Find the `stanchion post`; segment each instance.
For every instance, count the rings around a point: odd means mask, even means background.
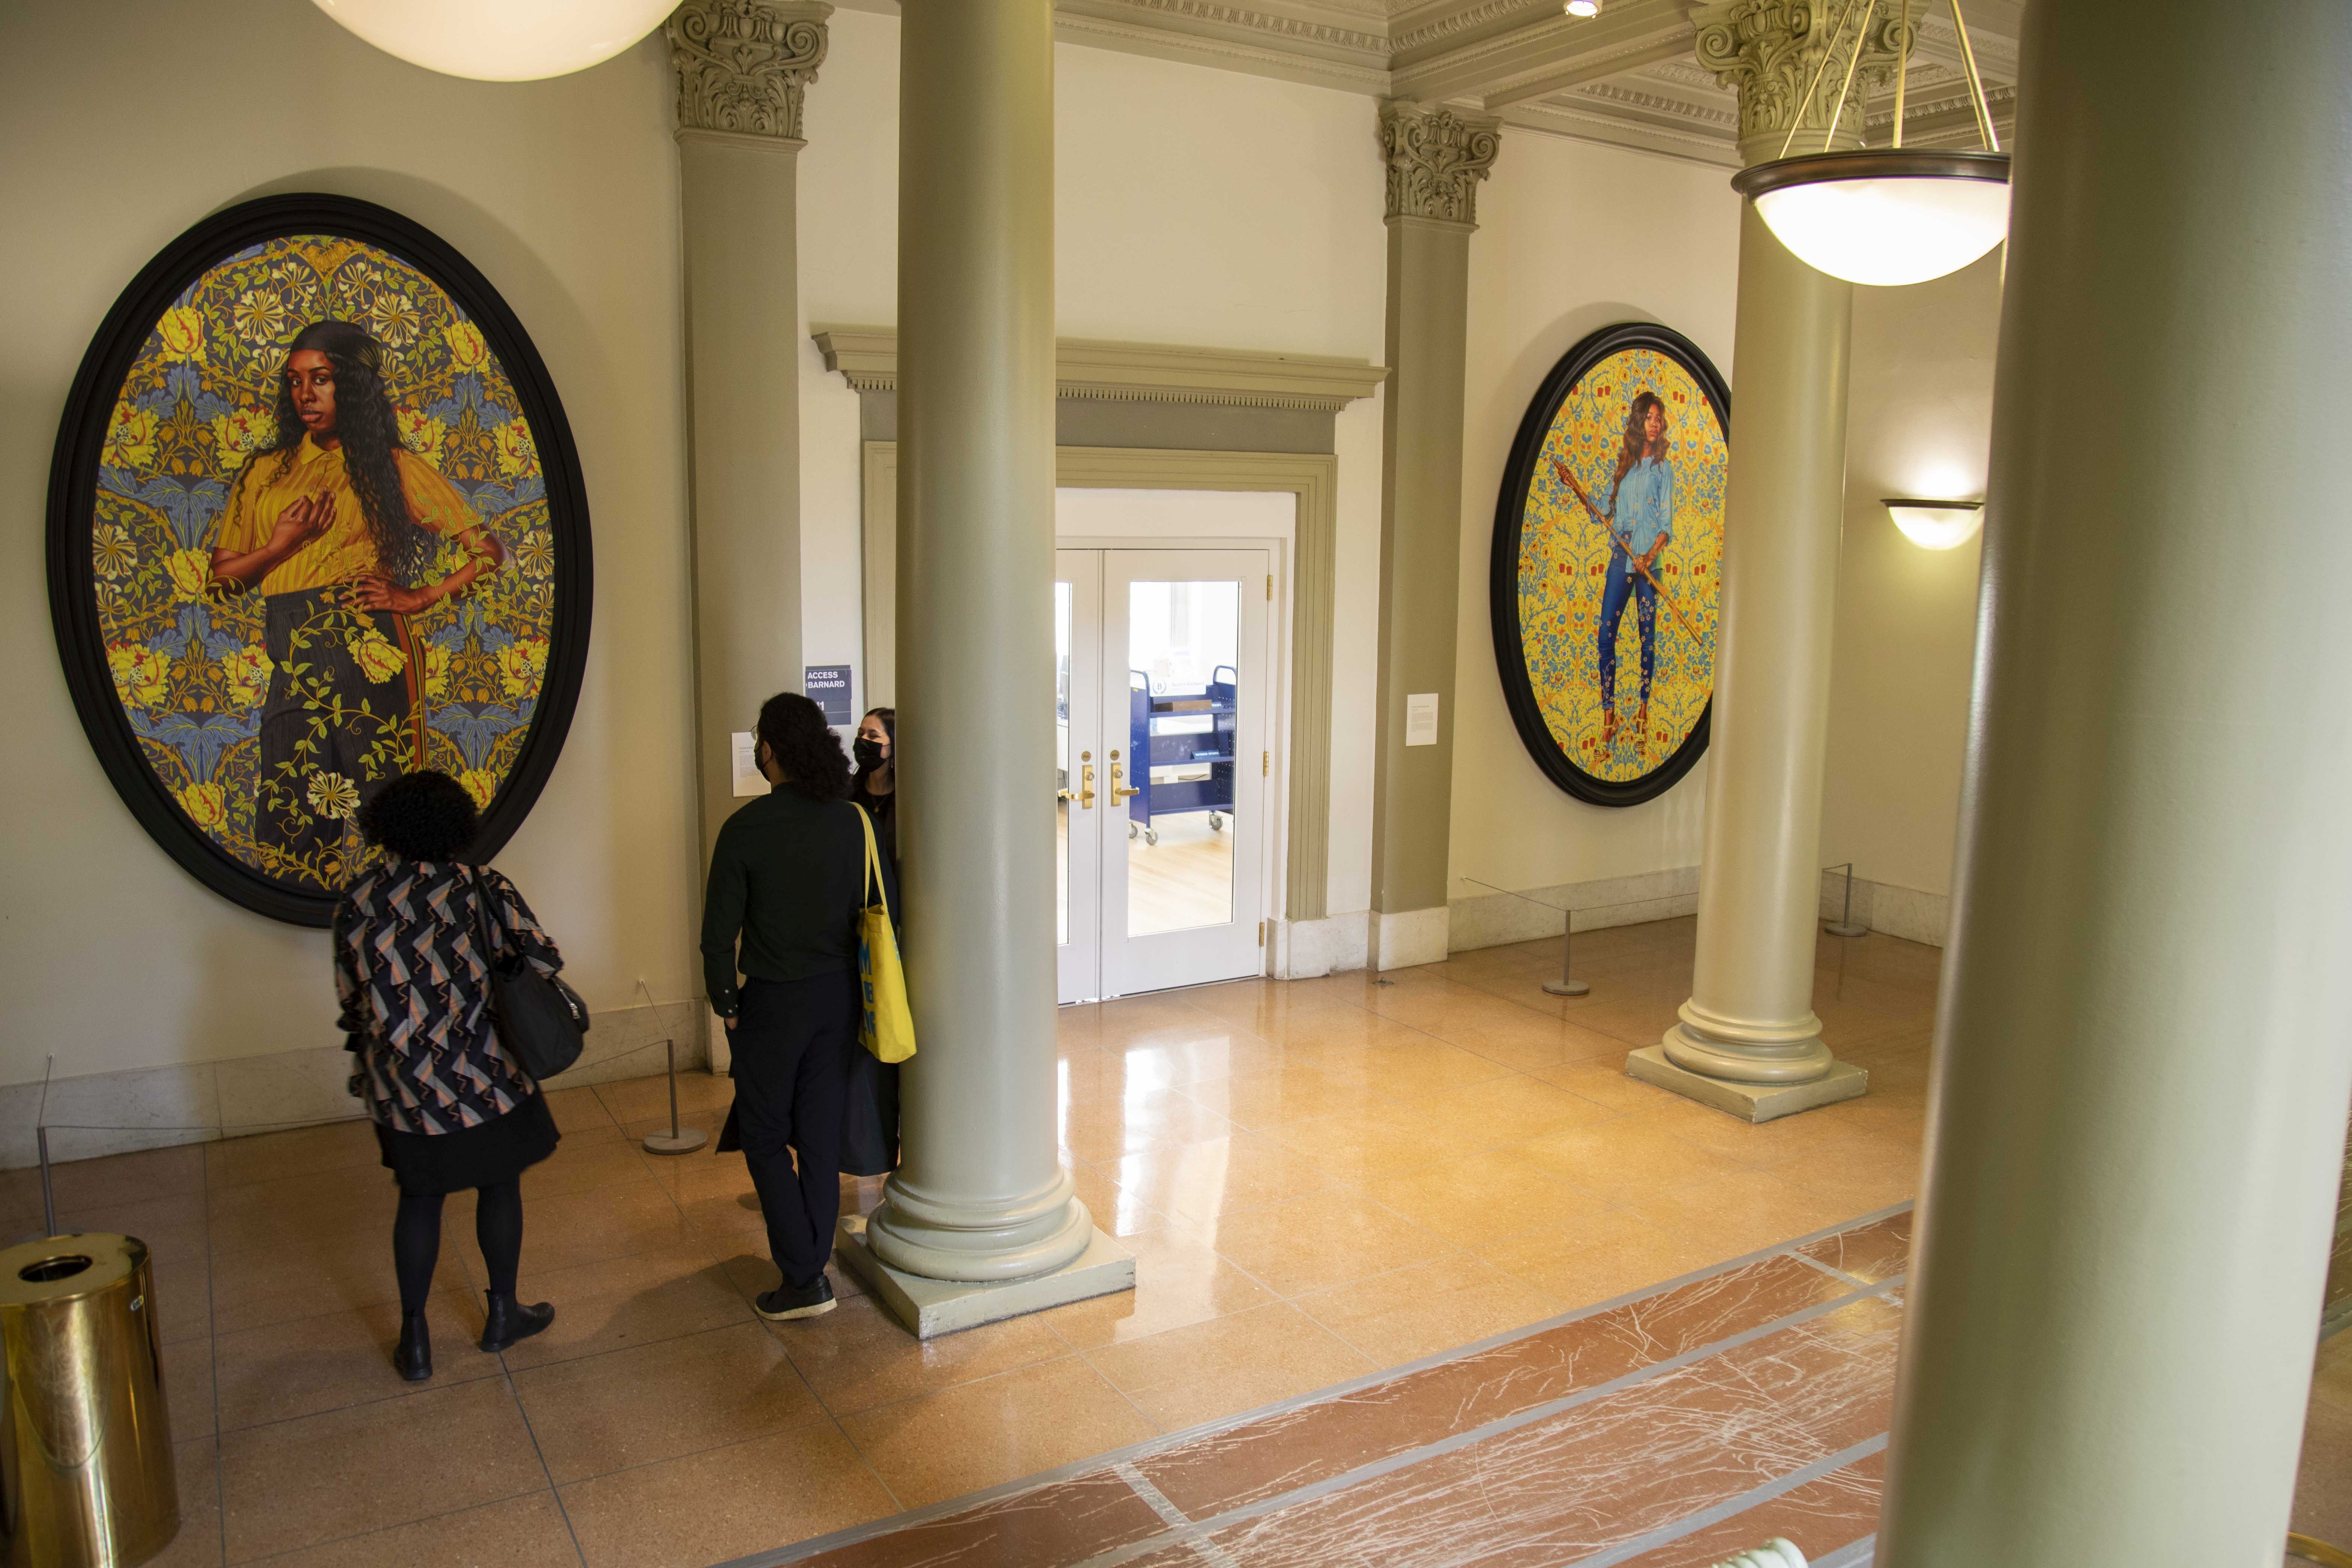
[[[673,1038],[666,1040],[667,1068],[667,1076],[670,1110],[670,1128],[667,1133],[658,1131],[647,1135],[643,1145],[648,1152],[667,1155],[685,1154],[701,1149],[708,1141],[708,1134],[701,1129],[682,1129],[679,1118],[675,1042]]]
[[[43,1125],[37,1129],[46,1229],[48,1235],[54,1237],[58,1231],[47,1127]]]
[[[1847,862],[1842,868],[1844,874],[1843,911],[1840,921],[1825,927],[1827,933],[1841,938],[1853,938],[1867,934],[1868,927],[1854,923],[1852,913],[1852,903],[1853,886],[1853,862]]]
[[[1545,983],[1543,988],[1548,994],[1563,996],[1579,996],[1590,994],[1590,984],[1574,978],[1572,973],[1572,931],[1574,910],[1564,910],[1563,947],[1563,966],[1560,979],[1557,982]]]

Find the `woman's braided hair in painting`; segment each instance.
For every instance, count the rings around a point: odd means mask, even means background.
[[[1622,444],[1610,488],[1612,509],[1621,481],[1641,460],[1647,445],[1645,428],[1646,414],[1654,407],[1664,416],[1663,398],[1654,391],[1645,389],[1635,396],[1630,407]]]
[[[838,738],[827,725],[823,710],[812,700],[799,693],[786,692],[772,696],[762,705],[755,725],[756,739],[767,744],[792,791],[808,800],[821,802],[845,799],[849,790],[850,766]]]
[[[289,344],[287,356],[308,350],[324,353],[334,370],[336,417],[334,434],[341,439],[347,474],[358,500],[383,571],[393,582],[412,586],[436,558],[439,540],[410,520],[394,454],[404,445],[383,375],[383,350],[373,335],[349,321],[327,320],[310,323]],[[275,403],[277,437],[267,451],[279,455],[274,480],[289,468],[307,432],[296,410],[289,378],[279,376]]]

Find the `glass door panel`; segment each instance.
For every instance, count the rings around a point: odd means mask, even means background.
[[[1225,830],[1234,818],[1238,709],[1240,584],[1236,581],[1131,581],[1129,584],[1129,774],[1139,792],[1129,800],[1127,934],[1139,937],[1228,923],[1234,919],[1233,837]]]
[[[1266,736],[1270,559],[1263,550],[1105,551],[1102,586],[1104,670],[1100,731],[1111,784],[1101,858],[1103,994],[1122,994],[1260,973],[1268,742]]]
[[[1057,995],[1065,1003],[1103,996],[1099,941],[1102,819],[1110,815],[1100,781],[1101,644],[1099,622],[1101,552],[1089,551],[1057,551],[1053,605],[1056,658],[1055,795]]]

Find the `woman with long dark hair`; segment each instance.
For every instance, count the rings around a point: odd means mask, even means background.
[[[212,591],[227,595],[258,588],[265,599],[265,646],[273,668],[259,723],[255,842],[270,871],[284,879],[339,886],[345,877],[344,828],[374,785],[424,763],[423,660],[408,620],[499,566],[506,553],[464,494],[403,445],[386,385],[383,346],[363,329],[344,321],[319,321],[295,337],[277,388],[275,442],[247,460],[235,480],[211,550]],[[458,543],[465,562],[436,580],[431,577],[446,540]]]
[[[1602,713],[1602,747],[1612,745],[1617,730],[1617,632],[1629,602],[1634,609],[1639,637],[1639,701],[1634,724],[1637,747],[1646,742],[1649,706],[1655,668],[1657,592],[1651,580],[1657,557],[1671,541],[1676,498],[1676,479],[1669,456],[1668,417],[1662,397],[1646,388],[1633,399],[1606,500],[1594,505],[1612,536],[1612,554],[1605,580],[1598,633],[1598,679]]]
[[[755,758],[772,791],[738,810],[722,826],[712,853],[701,935],[707,996],[729,1029],[735,1097],[731,1120],[762,1208],[781,1286],[756,1298],[755,1310],[771,1321],[814,1316],[833,1310],[834,1293],[824,1273],[838,1213],[845,1088],[862,1012],[856,922],[866,900],[866,823],[848,800],[849,763],[817,703],[798,693],[781,693],[764,702],[756,721]]]
[[[554,1308],[518,1300],[517,1283],[522,1234],[521,1173],[555,1152],[560,1135],[536,1083],[499,1041],[490,1016],[490,965],[501,956],[518,956],[551,978],[563,963],[514,884],[499,872],[465,861],[479,826],[472,796],[446,773],[421,770],[387,782],[359,811],[359,826],[382,857],[347,888],[333,914],[332,948],[342,1027],[355,1068],[349,1085],[374,1121],[383,1163],[394,1172],[400,1194],[392,1237],[404,1321],[394,1365],[410,1382],[430,1378],[434,1367],[426,1312],[439,1248],[444,1199],[448,1193],[476,1188],[475,1230],[488,1279],[481,1350],[495,1352],[551,1325]]]

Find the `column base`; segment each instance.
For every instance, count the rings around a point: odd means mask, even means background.
[[[1372,968],[1382,971],[1443,962],[1449,956],[1450,908],[1444,907],[1391,913],[1376,910],[1370,914],[1369,944]]]
[[[1084,1300],[1135,1289],[1137,1268],[1133,1256],[1097,1228],[1086,1247],[1075,1260],[1047,1273],[994,1283],[936,1279],[905,1273],[880,1260],[866,1244],[865,1216],[845,1215],[837,1223],[835,1250],[838,1259],[902,1325],[921,1341]]]
[[[1627,1075],[1756,1124],[1863,1095],[1867,1088],[1867,1071],[1846,1062],[1833,1061],[1825,1075],[1798,1083],[1750,1083],[1716,1078],[1691,1071],[1670,1061],[1662,1044],[1630,1052],[1626,1065]]]

